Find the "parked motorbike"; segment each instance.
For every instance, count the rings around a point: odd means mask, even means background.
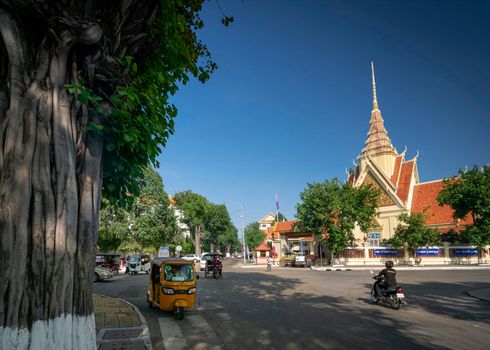
[[[405,299],[404,290],[401,286],[391,287],[387,289],[381,288],[381,296],[376,296],[376,289],[375,284],[378,283],[383,284],[384,280],[384,276],[372,276],[376,281],[371,290],[371,301],[375,304],[380,303],[378,302],[383,302],[391,306],[393,309],[398,310],[402,304],[406,304]],[[371,274],[374,274],[374,271],[370,271]]]

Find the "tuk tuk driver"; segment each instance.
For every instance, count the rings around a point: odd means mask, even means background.
[[[177,275],[178,271],[176,267],[177,266],[173,266],[167,265],[166,267],[165,276],[165,280],[170,281],[172,281]]]

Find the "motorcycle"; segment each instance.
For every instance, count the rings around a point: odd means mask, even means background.
[[[382,302],[389,304],[393,309],[398,310],[402,304],[406,304],[405,300],[404,289],[399,286],[394,287],[390,287],[386,289],[381,288],[382,296],[377,296],[375,284],[378,283],[383,284],[384,280],[384,276],[372,276],[376,281],[371,290],[371,301],[375,304]],[[370,271],[371,274],[374,274],[374,271]]]
[[[221,276],[222,278],[222,272],[221,268],[220,268],[216,266],[214,266],[213,269],[213,276],[216,280],[220,278]]]

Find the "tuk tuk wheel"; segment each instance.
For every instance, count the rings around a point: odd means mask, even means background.
[[[185,319],[184,318],[184,308],[179,307],[177,306],[175,313],[175,315],[176,319],[181,320]]]
[[[153,304],[150,300],[148,295],[147,293],[147,298],[148,308],[151,308],[149,309],[153,308]]]

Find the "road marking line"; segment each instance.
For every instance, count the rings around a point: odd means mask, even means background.
[[[187,343],[181,330],[177,323],[171,318],[158,318],[160,329],[164,344],[166,350],[181,350],[187,348]]]
[[[192,327],[198,331],[202,338],[210,341],[215,340],[218,344],[211,347],[211,349],[223,349],[224,345],[221,341],[217,334],[214,330],[204,318],[200,315],[190,315],[187,317]]]

